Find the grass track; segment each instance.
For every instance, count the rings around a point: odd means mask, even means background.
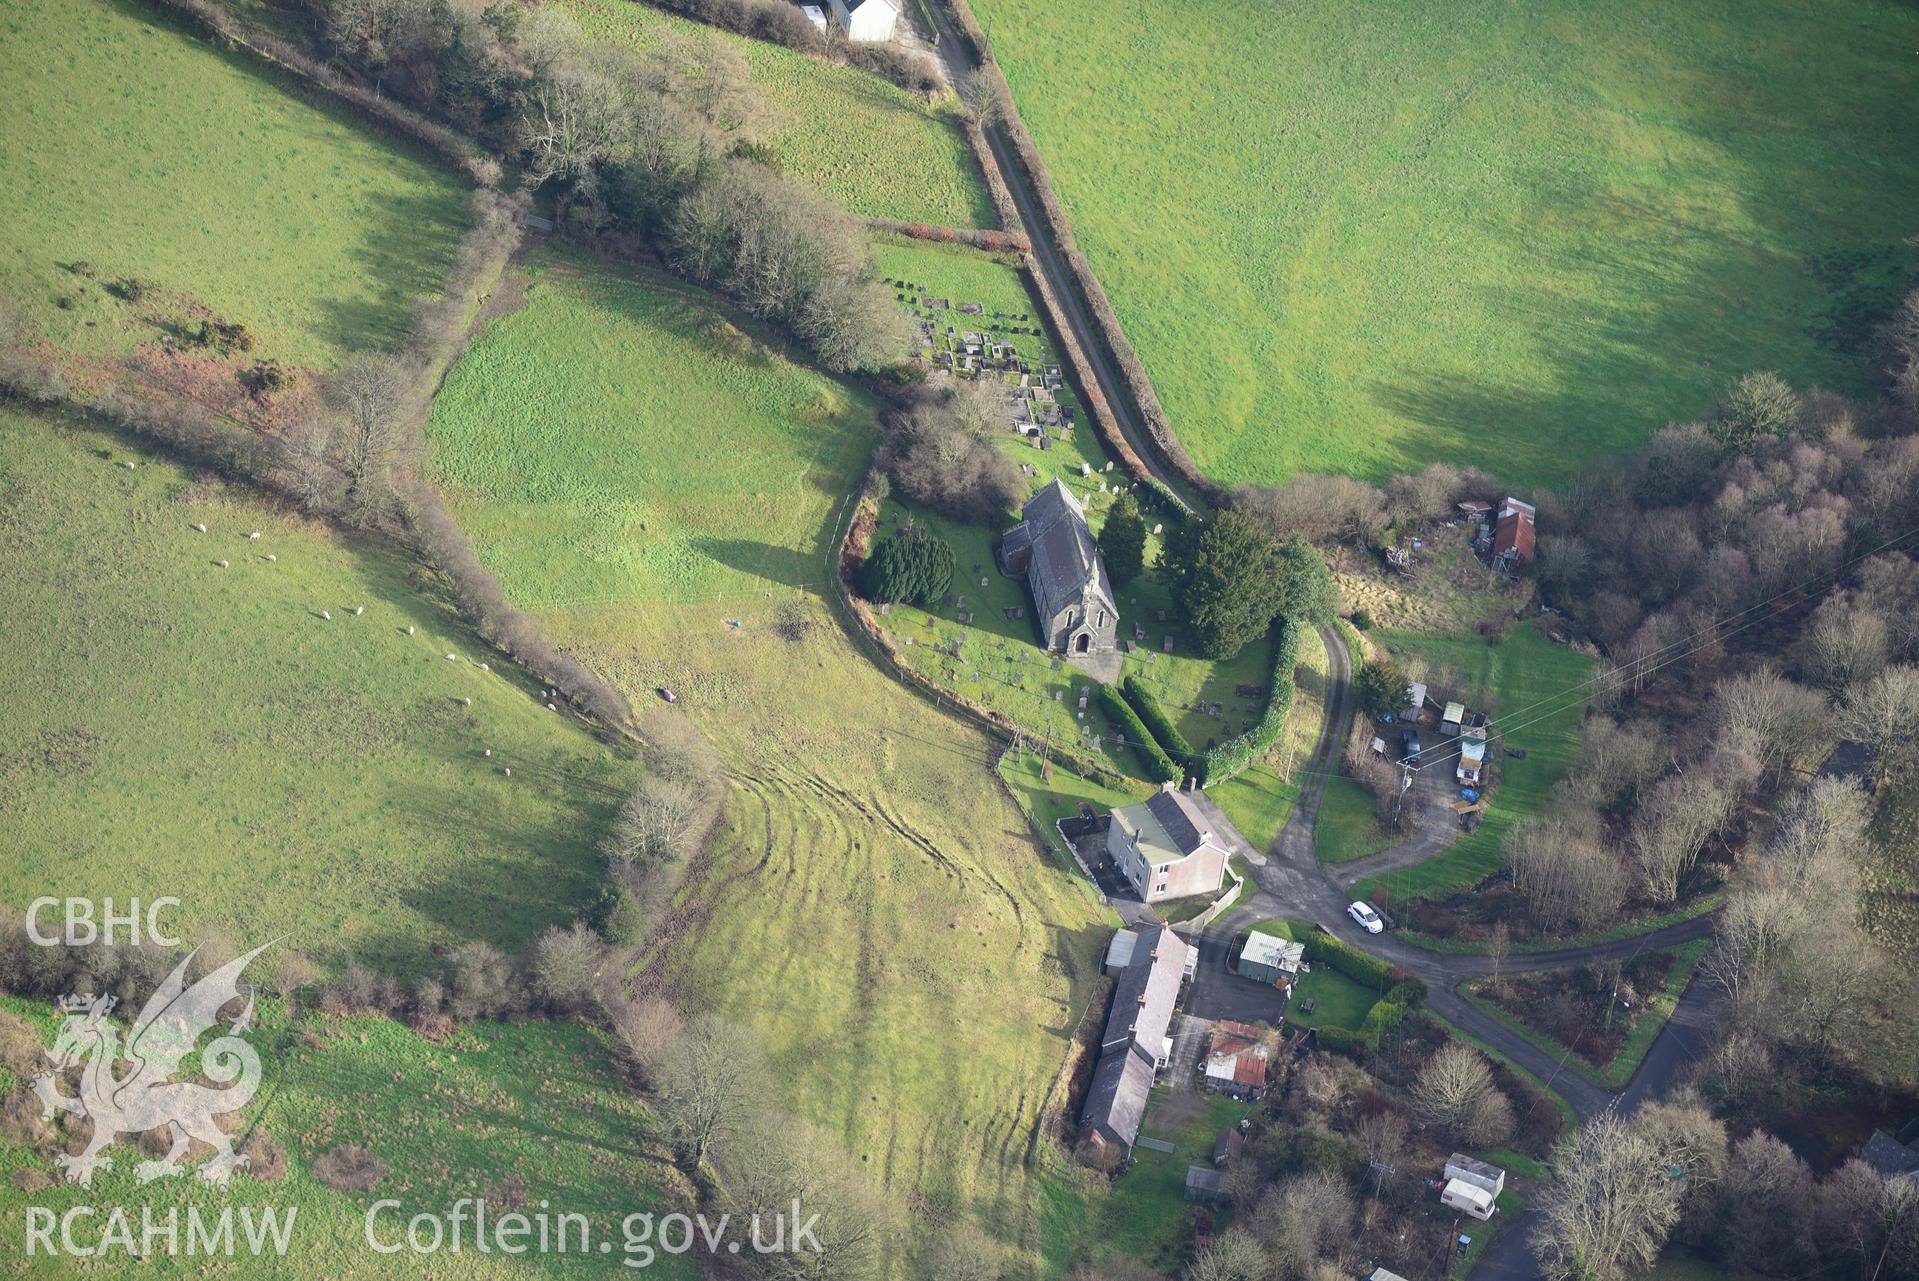
[[[166,296],[188,295],[256,332],[260,356],[326,368],[355,346],[393,346],[404,333],[413,297],[437,291],[466,222],[464,184],[405,147],[373,136],[358,117],[270,80],[251,59],[222,52],[188,35],[140,0],[12,0],[0,10],[0,155],[8,175],[0,199],[0,290],[12,295],[29,329],[81,354],[121,354],[158,333],[147,318],[166,298],[134,306],[64,269],[72,261],[90,261],[100,282],[127,275],[152,280]]]
[[[1750,368],[1779,368],[1790,380],[1859,393],[1879,374],[1860,344],[1919,268],[1904,212],[1919,193],[1919,137],[1908,127],[1919,13],[1893,0],[1841,0],[1823,5],[1715,0],[1676,6],[1633,0],[1577,0],[1544,8],[1478,0],[1425,5],[1309,0],[1280,8],[1212,0],[1167,7],[1126,0],[974,0],[1075,227],[1187,450],[1220,483],[1276,480],[1297,470],[1337,470],[1378,478],[1440,458],[1482,465],[1514,484],[1555,482],[1601,454],[1632,447],[1668,421],[1702,413],[1728,379]]]

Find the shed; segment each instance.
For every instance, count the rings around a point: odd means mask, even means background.
[[[1491,1196],[1496,1197],[1504,1190],[1506,1172],[1501,1168],[1461,1153],[1454,1152],[1448,1159],[1443,1171],[1445,1179],[1465,1182],[1479,1187]]]
[[[1222,1169],[1227,1167],[1242,1153],[1244,1146],[1244,1138],[1237,1128],[1228,1127],[1220,1131],[1216,1139],[1212,1159],[1215,1166]]]
[[[1238,970],[1241,976],[1260,982],[1276,985],[1297,974],[1304,955],[1304,944],[1269,934],[1254,932],[1249,935],[1240,956]]]
[[[1401,1276],[1383,1267],[1376,1267],[1366,1275],[1365,1281],[1407,1281]]]
[[[1422,713],[1427,699],[1427,686],[1421,682],[1410,682],[1407,688],[1408,698],[1407,708],[1401,713],[1402,718],[1416,721]]]
[[[1189,1165],[1185,1186],[1185,1196],[1187,1200],[1208,1201],[1217,1199],[1220,1194],[1220,1174],[1218,1170],[1196,1165]]]
[[[1132,962],[1138,935],[1135,930],[1121,929],[1116,931],[1109,944],[1104,963],[1104,972],[1109,976],[1113,976],[1126,969]]]
[[[1209,1089],[1242,1101],[1255,1101],[1265,1093],[1278,1039],[1270,1029],[1223,1019],[1215,1025],[1204,1063],[1204,1082]]]
[[[1446,703],[1443,714],[1442,721],[1450,733],[1457,733],[1460,726],[1466,715],[1466,710],[1463,704],[1455,701]]]
[[[802,5],[802,11],[805,17],[817,28],[824,30],[827,24],[826,14],[819,6],[811,4]]]

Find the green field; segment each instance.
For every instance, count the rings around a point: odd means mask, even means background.
[[[1399,841],[1399,836],[1378,829],[1374,796],[1357,782],[1344,776],[1336,776],[1328,779],[1314,833],[1316,858],[1325,863],[1349,862],[1388,849]]]
[[[1208,794],[1256,850],[1264,850],[1272,844],[1290,816],[1313,763],[1313,756],[1325,721],[1330,655],[1316,633],[1302,639],[1299,661],[1294,670],[1294,697],[1285,730],[1265,756],[1231,779],[1208,788]]]
[[[1584,702],[1562,695],[1581,691],[1593,673],[1594,661],[1566,646],[1556,645],[1532,626],[1517,625],[1495,644],[1476,636],[1440,636],[1382,631],[1374,636],[1402,666],[1415,660],[1458,673],[1469,689],[1489,692],[1496,700],[1494,751],[1509,747],[1525,750],[1525,759],[1500,759],[1500,780],[1482,827],[1433,860],[1358,883],[1353,896],[1388,903],[1441,895],[1471,886],[1504,864],[1500,845],[1511,825],[1543,807],[1576,758]]]
[[[28,328],[80,357],[119,356],[193,316],[196,304],[249,327],[260,340],[256,356],[327,368],[353,347],[397,344],[417,295],[436,293],[466,222],[464,184],[411,151],[370,134],[351,114],[268,79],[251,59],[217,50],[175,28],[140,0],[15,0],[0,9],[0,141],[8,177],[0,196],[0,292],[11,295]],[[151,281],[156,291],[136,303],[121,301],[102,286],[124,276]],[[67,270],[74,263],[91,264],[93,279]]]
[[[994,213],[968,146],[948,117],[951,106],[936,108],[875,75],[767,43],[715,32],[743,55],[765,107],[747,131],[766,145],[777,168],[857,214],[962,227],[994,227]],[[557,0],[591,39],[642,48],[656,47],[668,32],[683,38],[702,38],[713,30],[629,0]]]
[[[1056,1087],[1072,1031],[1085,1016],[1110,926],[1061,859],[1047,856],[995,772],[996,744],[888,681],[819,595],[875,437],[869,407],[840,384],[794,367],[742,337],[711,343],[720,315],[653,282],[627,282],[596,262],[535,254],[525,308],[495,321],[451,375],[430,429],[435,465],[511,599],[534,608],[551,635],[660,715],[691,717],[722,754],[728,800],[714,840],[694,866],[651,969],[690,1008],[712,1008],[755,1029],[773,1060],[780,1104],[835,1134],[895,1199],[927,1207],[915,1222],[972,1219],[1034,1261],[1041,1244],[1030,1159],[1048,1161],[1043,1119],[1064,1103]],[[670,539],[687,550],[673,557],[652,550]],[[671,712],[653,693],[676,691]]]
[[[36,895],[178,896],[183,925],[219,929],[234,944],[281,935],[317,960],[419,965],[429,944],[475,937],[515,947],[549,924],[569,921],[599,885],[595,841],[637,769],[574,721],[544,710],[530,679],[472,636],[417,567],[382,546],[350,541],[154,457],[116,437],[54,419],[0,412],[0,574],[13,607],[0,612],[0,681],[13,693],[0,761],[0,901],[22,907]]]
[[[1912,279],[1919,251],[1903,243],[1919,188],[1919,135],[1909,128],[1919,11],[1895,0],[1655,4],[1640,0],[1576,0],[1544,8],[1474,0],[1420,6],[1307,0],[1278,9],[1219,0],[1148,9],[1134,0],[973,0],[1086,251],[1181,437],[1202,470],[1221,483],[1274,480],[1298,470],[1339,470],[1378,478],[1440,459],[1480,464],[1514,484],[1547,483],[1704,410],[1733,376],[1772,367],[1794,382],[1862,393],[1880,376],[1863,346]]]
[[[79,1270],[176,1277],[283,1275],[374,1281],[424,1275],[456,1281],[512,1277],[605,1275],[607,1257],[533,1253],[517,1259],[467,1248],[431,1255],[377,1253],[365,1244],[365,1217],[377,1198],[398,1199],[376,1222],[382,1245],[403,1238],[408,1218],[422,1211],[444,1215],[460,1197],[488,1197],[492,1214],[503,1214],[510,1178],[524,1181],[525,1214],[579,1212],[622,1259],[620,1222],[629,1213],[663,1210],[663,1189],[679,1179],[652,1144],[652,1121],[627,1087],[606,1034],[575,1023],[476,1024],[434,1044],[383,1018],[357,1018],[321,1025],[319,1043],[302,1042],[277,1001],[266,1001],[250,1039],[263,1063],[261,1091],[242,1117],[274,1138],[289,1158],[285,1180],[267,1185],[239,1172],[224,1191],[185,1177],[139,1187],[131,1169],[140,1156],[127,1146],[111,1150],[115,1165],[86,1189],[61,1184],[32,1194],[32,1204],[61,1213],[76,1205],[101,1205],[100,1219],[77,1221],[76,1240],[97,1239],[108,1205],[127,1207],[138,1243],[143,1206],[163,1222],[169,1207],[182,1206],[181,1247],[129,1263],[88,1263]],[[185,1253],[185,1206],[216,1214],[223,1205],[269,1206],[296,1215],[286,1258],[265,1266],[243,1253],[233,1261]],[[391,1168],[387,1178],[367,1193],[334,1191],[312,1176],[314,1158],[346,1142],[368,1147]],[[59,1176],[45,1155],[0,1141],[0,1175],[30,1169]],[[42,1003],[0,998],[0,1014],[22,1018],[51,1038],[55,1018]],[[76,1274],[73,1258],[42,1256],[11,1276],[62,1277]],[[644,1275],[683,1279],[695,1275],[687,1259],[660,1255]],[[5,1201],[22,1196],[8,1185]]]
[[[865,397],[771,351],[693,293],[663,275],[627,274],[578,252],[542,247],[518,276],[525,305],[494,320],[446,379],[428,422],[436,477],[453,502],[460,519],[519,604],[541,608],[695,599],[728,608],[744,594],[823,581],[820,537],[842,485],[863,468],[877,440],[872,408]],[[709,611],[709,626],[725,626],[720,613]]]

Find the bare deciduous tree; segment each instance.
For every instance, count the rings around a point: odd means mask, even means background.
[[[682,1164],[690,1171],[700,1170],[716,1143],[735,1132],[754,1114],[767,1081],[757,1039],[711,1014],[694,1019],[660,1057],[658,1071],[662,1109],[671,1128]]]
[[[347,499],[358,504],[373,500],[387,485],[386,468],[411,446],[405,424],[409,395],[409,373],[399,357],[367,350],[350,355],[324,383],[326,398],[336,417],[329,450],[348,481]]]
[[[1720,830],[1730,815],[1732,798],[1710,774],[1698,770],[1667,777],[1654,786],[1635,817],[1630,843],[1642,886],[1655,902],[1666,903],[1676,898],[1681,879],[1691,869],[1708,840]]]
[[[1494,1089],[1490,1067],[1479,1052],[1458,1042],[1448,1042],[1436,1052],[1421,1071],[1411,1090],[1412,1104],[1420,1119],[1455,1134],[1463,1132],[1480,1100]]]
[[[1266,1281],[1271,1265],[1264,1249],[1252,1235],[1239,1229],[1230,1229],[1195,1257],[1186,1272],[1187,1281]]]
[[[1895,755],[1908,746],[1919,733],[1919,666],[1899,665],[1885,668],[1870,680],[1848,692],[1834,719],[1840,733],[1868,744],[1876,752],[1878,779],[1883,781]]]
[[[1547,1281],[1618,1281],[1651,1267],[1679,1220],[1684,1183],[1669,1174],[1663,1147],[1651,1134],[1609,1110],[1558,1143],[1552,1161],[1555,1179],[1543,1197],[1540,1222],[1531,1243]]]

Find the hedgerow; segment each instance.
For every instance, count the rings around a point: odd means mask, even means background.
[[[1191,762],[1198,766],[1203,763],[1163,709],[1156,696],[1136,674],[1129,674],[1120,685],[1121,693],[1166,753],[1177,762]]]
[[[1167,755],[1129,704],[1113,686],[1103,684],[1099,687],[1101,706],[1109,721],[1119,728],[1147,768],[1148,777],[1155,782],[1178,782],[1182,776],[1181,768]]]
[[[1393,977],[1393,967],[1384,961],[1329,935],[1313,932],[1304,941],[1307,958],[1316,963],[1323,963],[1357,982],[1377,990],[1384,990]]]
[[[1297,663],[1304,622],[1287,617],[1278,621],[1279,632],[1267,706],[1259,722],[1243,733],[1206,753],[1200,763],[1199,775],[1209,784],[1225,781],[1243,770],[1272,746],[1285,726],[1293,698],[1293,673]]]

